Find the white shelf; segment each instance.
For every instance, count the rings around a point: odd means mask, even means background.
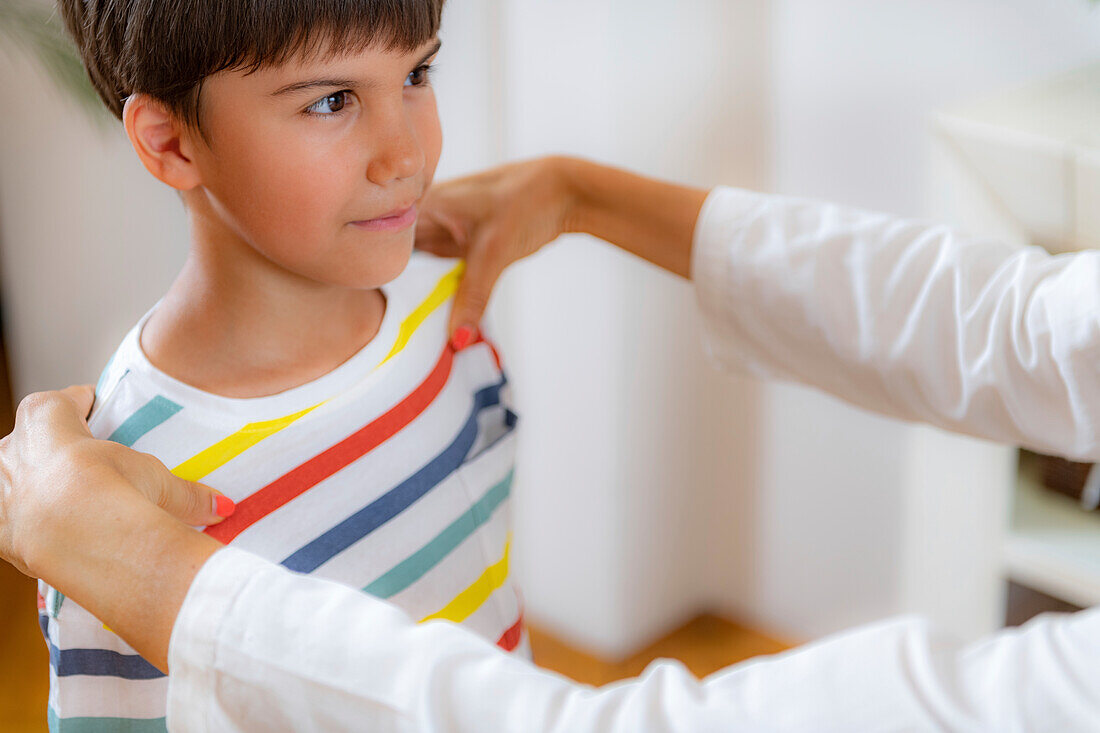
[[[1100,130],[1100,63],[1093,66],[938,114],[933,118],[928,201],[932,217],[976,235],[1020,246],[1041,245],[1055,252],[1100,246]],[[907,498],[912,536],[934,550],[925,555],[918,545],[904,574],[915,600],[906,606],[927,613],[938,623],[961,617],[966,638],[993,630],[1004,618],[1004,579],[1009,578],[1070,603],[1083,606],[1100,605],[1100,512],[1090,513],[1076,507],[1072,499],[1042,489],[1026,464],[1018,477],[1014,457],[1007,454],[972,461],[969,473],[918,478],[919,498]],[[934,466],[948,466],[936,451],[923,453]]]
[[[1100,64],[1093,65],[981,99],[948,111],[949,116],[962,118],[1006,132],[1014,132],[1045,139],[1060,145],[1075,145],[1092,149],[1100,149],[1100,129],[1095,124],[1100,115],[1100,87],[1096,86],[1100,74]]]
[[[1021,465],[1014,501],[1013,516],[1004,548],[1005,572],[1012,580],[1075,605],[1088,606],[1100,604],[1100,512],[1087,512],[1079,508],[1073,499],[1042,488],[1039,484],[1035,467],[1025,460]]]
[[[952,190],[936,194],[938,219],[944,214],[968,230],[1007,241],[1041,245],[1055,252],[1100,247],[1100,208],[1094,204],[1100,192],[1100,63],[934,116],[935,154],[944,158],[936,181]]]

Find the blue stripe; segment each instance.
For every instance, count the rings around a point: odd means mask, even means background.
[[[513,474],[511,470],[504,479],[490,488],[485,495],[428,543],[366,587],[363,591],[380,598],[388,598],[403,590],[423,576],[489,519],[497,507],[509,496]]]
[[[298,550],[282,561],[282,565],[293,571],[306,573],[311,572],[406,509],[460,466],[475,442],[478,432],[478,415],[482,410],[500,403],[500,392],[507,380],[503,379],[498,383],[480,390],[474,395],[473,408],[466,422],[453,442],[436,457],[405,481]]]
[[[484,453],[491,449],[515,428],[518,420],[518,416],[508,408],[504,408],[503,415],[503,421],[497,424],[486,426],[482,426],[488,428],[481,437],[485,438],[489,437],[489,442],[474,453],[466,458],[467,462],[475,460]]]
[[[107,717],[85,717],[59,718],[56,712],[52,707],[48,707],[48,725],[50,733],[167,733],[166,718],[142,719]]]
[[[158,679],[166,675],[138,654],[124,654],[111,650],[74,648],[60,651],[56,672],[59,677],[78,675],[111,676],[131,680]],[[55,657],[51,647],[51,660]]]
[[[129,417],[110,435],[108,439],[129,447],[148,432],[164,422],[181,410],[181,406],[159,395],[153,398]]]
[[[111,676],[131,680],[159,679],[165,675],[139,655],[122,654],[111,650],[95,649],[72,649],[60,650],[48,637],[48,615],[39,614],[39,624],[48,647],[50,665],[59,677],[78,675]]]
[[[107,676],[130,680],[158,679],[166,675],[139,655],[128,655],[110,650],[98,649],[72,649],[60,650],[47,639],[50,663],[58,677],[64,677],[78,675]]]
[[[39,624],[48,649],[49,657],[49,665],[56,671],[58,667],[60,655],[58,647],[50,640],[48,632],[48,621],[49,617],[43,613],[39,613]]]
[[[48,622],[49,618],[44,609],[40,610],[38,615],[40,627],[43,637],[48,645],[50,643],[48,631]]]

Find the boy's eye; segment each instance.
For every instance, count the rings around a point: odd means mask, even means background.
[[[343,90],[329,95],[317,101],[306,109],[306,113],[321,116],[334,114],[339,112],[346,106],[349,90]]]
[[[430,73],[433,65],[425,64],[413,70],[406,79],[406,86],[425,86],[430,80]]]

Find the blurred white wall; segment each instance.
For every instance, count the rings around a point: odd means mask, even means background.
[[[517,268],[507,293],[512,368],[524,417],[517,496],[517,567],[524,577],[531,618],[609,657],[624,654],[713,604],[714,589],[728,584],[752,549],[749,513],[755,449],[756,387],[717,373],[704,364],[693,297],[687,283],[584,237],[572,237]],[[631,0],[614,2],[515,0],[503,6],[503,51],[506,155],[510,158],[563,152],[595,158],[657,176],[709,187],[721,181],[759,187],[765,183],[767,6],[765,2]]]
[[[1093,10],[1088,0],[845,0],[773,0],[775,127],[772,143],[776,188],[789,194],[828,197],[856,205],[911,215],[924,215],[929,112],[1095,61],[1100,55],[1100,9]]]
[[[513,270],[493,306],[524,419],[516,508],[516,563],[532,618],[608,657],[624,653],[700,609],[714,609],[745,617],[792,638],[806,638],[910,607],[902,579],[907,507],[902,487],[912,480],[913,429],[862,413],[803,389],[754,383],[714,371],[702,360],[691,291],[684,283],[582,237],[572,237]],[[1082,0],[692,0],[674,3],[657,0],[448,0],[437,87],[446,138],[440,176],[455,175],[506,159],[555,152],[579,154],[705,187],[721,182],[915,214],[923,213],[925,116],[940,106],[1100,58],[1100,17]],[[4,319],[17,393],[94,378],[123,333],[165,289],[185,255],[186,225],[176,197],[142,170],[117,124],[97,133],[30,63],[13,53],[0,69],[0,234]]]
[[[1081,0],[773,0],[772,11],[773,128],[771,141],[774,190],[785,194],[816,197],[913,216],[928,216],[929,115],[936,110],[1100,59],[1100,13]],[[906,494],[924,467],[915,464],[930,438],[901,423],[871,416],[807,389],[769,384],[763,391],[758,480],[754,585],[742,598],[730,597],[731,607],[796,638],[810,638],[887,614],[915,610],[931,612],[930,601],[908,585],[902,569],[913,562],[907,555],[918,543],[905,536],[911,520]],[[971,626],[954,629],[969,634]]]
[[[60,93],[37,65],[12,49],[2,37],[4,63],[0,64],[0,94],[5,99],[0,116],[0,267],[4,330],[16,399],[30,392],[78,382],[93,383],[127,330],[165,291],[185,259],[188,239],[184,209],[174,192],[151,177],[141,165],[119,123],[107,114],[102,125],[93,126],[81,109]]]

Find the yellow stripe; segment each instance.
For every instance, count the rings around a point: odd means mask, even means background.
[[[461,622],[473,614],[506,579],[509,573],[510,535],[509,536],[501,560],[486,569],[477,580],[457,596],[441,610],[422,619],[421,622],[439,619],[447,620],[457,623]]]
[[[324,403],[323,402],[293,414],[271,420],[249,423],[239,430],[202,451],[174,468],[172,472],[181,478],[196,482],[251,447],[273,434],[281,430]]]
[[[190,481],[200,480],[256,444],[276,433],[323,404],[323,402],[299,412],[271,420],[251,423],[178,465],[172,471],[175,475]],[[404,349],[415,331],[431,313],[453,296],[464,270],[464,261],[460,263],[442,277],[433,290],[421,304],[402,321],[394,346],[386,357],[375,368],[379,366]]]
[[[383,364],[403,349],[407,344],[411,336],[423,321],[437,308],[453,296],[461,279],[465,266],[465,262],[459,262],[452,270],[443,276],[429,295],[402,323],[399,329],[399,333],[392,349],[379,365]]]

